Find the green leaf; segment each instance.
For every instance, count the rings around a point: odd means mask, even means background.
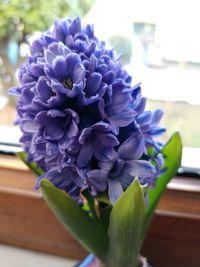
[[[111,212],[109,230],[110,243],[108,255],[106,262],[106,267],[137,266],[139,248],[138,246],[139,240],[144,218],[144,203],[143,192],[140,184],[138,180],[139,179],[135,179],[125,192],[121,196],[117,201],[113,207]]]
[[[94,197],[92,197],[88,192],[84,192],[82,193],[85,198],[86,198],[89,210],[91,213],[91,214],[95,220],[99,221],[99,219],[96,212],[95,201]]]
[[[146,209],[145,210],[145,217],[143,229],[141,239],[141,244],[142,242],[145,234],[148,228],[159,200],[165,189],[170,180],[175,176],[179,167],[181,163],[182,153],[182,146],[181,139],[179,133],[175,132],[172,136],[162,150],[165,160],[165,167],[167,168],[165,173],[159,177],[156,183],[156,186],[148,191],[148,205]]]
[[[45,179],[41,179],[41,189],[44,198],[46,202],[50,208],[59,220],[72,235],[89,251],[93,253],[103,262],[105,259],[108,248],[109,243],[109,239],[107,233],[103,229],[100,224],[96,222],[93,218],[78,205],[75,200],[71,198],[68,194],[58,189],[49,181]]]
[[[26,153],[24,152],[19,152],[17,153],[16,153],[19,158],[27,165],[29,169],[33,171],[33,173],[34,173],[38,176],[42,176],[40,175],[44,174],[44,171],[38,167],[38,165],[34,162],[29,163],[26,159],[27,157]]]
[[[101,193],[97,195],[97,199],[101,202],[109,205],[111,204],[110,200],[108,196],[108,193],[106,192],[102,192],[104,193]]]
[[[100,220],[103,227],[106,232],[108,231],[110,219],[110,214],[112,210],[112,205],[109,205],[105,207],[100,211]]]

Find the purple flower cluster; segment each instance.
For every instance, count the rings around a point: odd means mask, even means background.
[[[146,100],[141,94],[141,89],[139,84],[133,87],[131,83],[131,78],[122,66],[114,50],[107,49],[105,44],[94,36],[93,25],[82,26],[80,18],[56,20],[55,25],[30,44],[30,55],[26,62],[19,72],[19,77],[21,85],[10,90],[12,94],[20,96],[17,106],[18,120],[22,133],[21,141],[30,161],[35,161],[45,173],[45,177],[52,181],[57,187],[66,191],[75,198],[79,197],[81,189],[88,190],[92,195],[96,195],[100,192],[107,190],[111,201],[114,202],[133,180],[137,176],[142,184],[153,185],[162,167],[162,156],[159,152],[161,144],[154,140],[154,137],[164,132],[164,128],[157,126],[163,114],[159,109],[154,112],[144,111]],[[39,186],[39,180],[43,177],[39,177],[37,182]],[[150,148],[153,153],[149,153]]]

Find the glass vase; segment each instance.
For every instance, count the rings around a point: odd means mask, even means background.
[[[93,254],[89,254],[82,262],[75,266],[76,267],[104,267],[101,263]],[[148,263],[146,258],[145,258],[141,256],[140,257],[140,265],[137,267],[154,267]]]

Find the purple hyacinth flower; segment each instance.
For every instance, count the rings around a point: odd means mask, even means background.
[[[73,197],[80,200],[81,191],[86,190],[94,196],[102,192],[107,192],[113,204],[137,175],[141,184],[154,185],[162,170],[162,158],[159,154],[161,143],[157,141],[156,137],[164,132],[164,128],[160,127],[159,123],[163,113],[159,109],[153,112],[145,110],[146,98],[142,96],[140,84],[132,86],[132,78],[123,67],[114,49],[107,48],[106,44],[95,36],[93,25],[83,25],[80,18],[57,19],[51,28],[29,44],[30,54],[25,63],[19,70],[20,85],[10,89],[10,94],[18,95],[19,99],[17,106],[17,121],[22,131],[22,136],[20,140],[27,155],[27,160],[36,162],[41,169],[45,172],[44,176],[61,189],[65,190]],[[153,154],[149,155],[149,147],[153,150]],[[38,178],[37,187],[39,186],[39,181],[43,176]]]
[[[131,183],[137,176],[143,185],[144,178],[148,178],[146,183],[147,185],[153,175],[155,178],[156,171],[155,167],[151,163],[150,161],[140,159],[144,152],[145,147],[144,138],[135,134],[134,135],[125,140],[119,147],[116,154],[113,160],[108,162],[102,161],[99,165],[100,168],[108,172],[108,178],[109,176],[108,185],[108,192],[110,200],[114,204],[119,197],[122,193]],[[139,178],[142,177],[142,179]]]
[[[95,158],[100,161],[103,160],[108,160],[106,161],[112,160],[115,154],[114,147],[118,145],[119,143],[115,135],[111,132],[112,128],[109,124],[102,122],[100,122],[95,124],[90,127],[83,129],[81,133],[79,138],[79,142],[81,146],[79,154],[77,158],[77,163],[78,167],[83,167],[88,164],[94,154]]]

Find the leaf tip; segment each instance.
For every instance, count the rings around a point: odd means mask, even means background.
[[[176,140],[181,144],[182,144],[181,137],[181,135],[179,131],[175,131],[171,137],[171,139],[175,139]]]
[[[43,189],[44,189],[52,185],[50,181],[45,178],[42,178],[40,181],[40,188]]]
[[[136,176],[134,180],[133,181],[133,187],[136,188],[136,189],[141,191],[142,192],[143,192],[142,187],[142,185],[141,185],[139,180],[137,176]]]

